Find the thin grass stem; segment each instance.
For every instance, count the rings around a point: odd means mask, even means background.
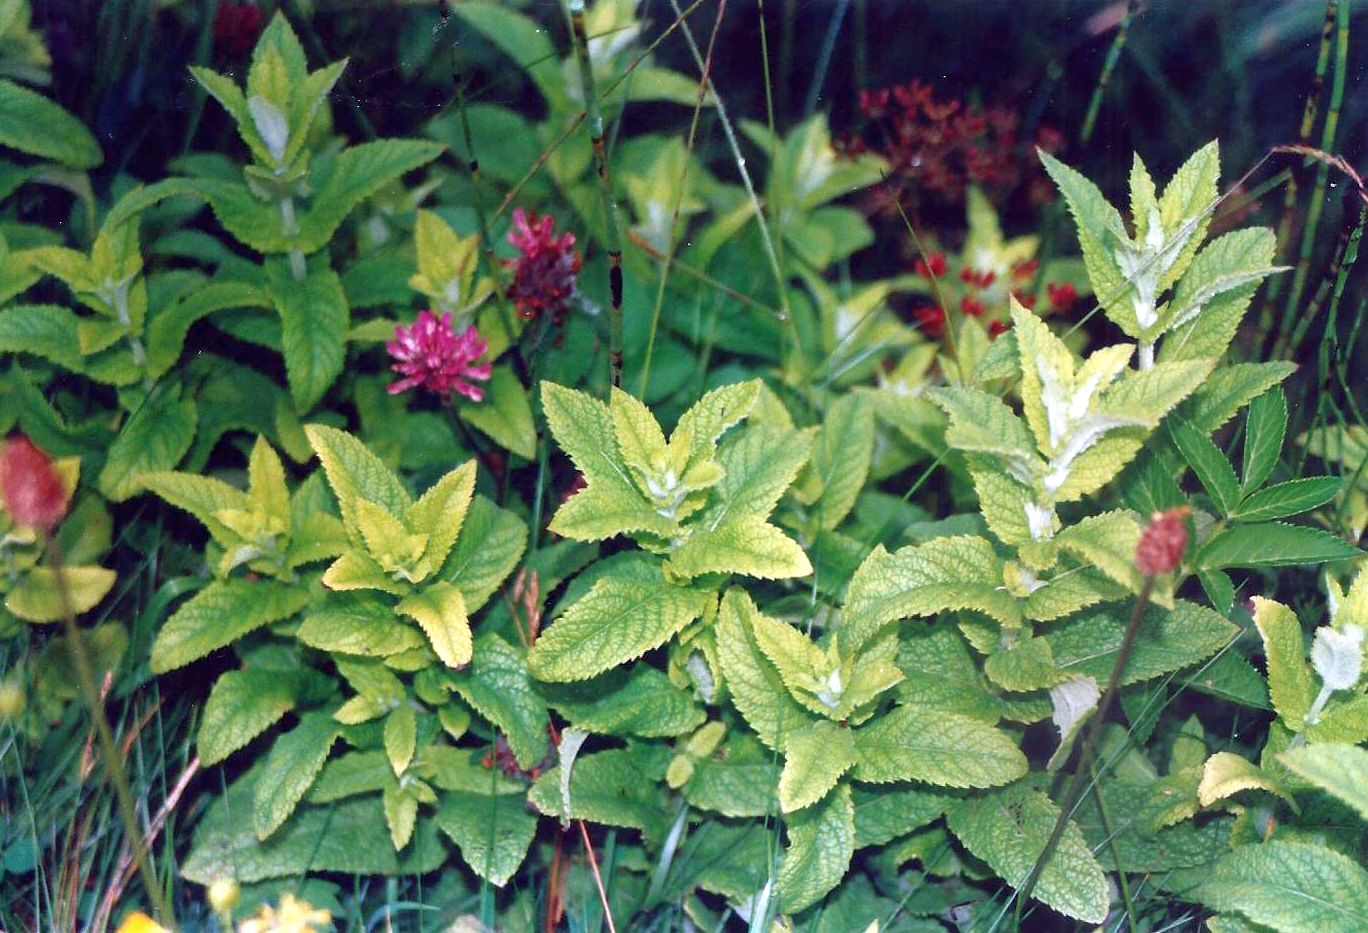
[[[1126,44],[1131,23],[1139,9],[1139,0],[1130,0],[1104,62],[1103,67],[1088,106],[1080,134],[1080,142],[1085,145],[1091,140],[1102,103],[1123,50]]]

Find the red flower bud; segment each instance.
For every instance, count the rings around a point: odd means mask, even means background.
[[[970,296],[966,296],[961,299],[961,310],[966,316],[979,317],[985,314],[987,309],[983,302]]]
[[[924,333],[932,339],[938,339],[943,336],[946,317],[942,309],[932,304],[914,309],[913,314]]]
[[[918,258],[915,265],[916,274],[924,278],[934,278],[939,279],[945,277],[947,270],[947,260],[944,253],[932,254],[928,259]]]
[[[1070,283],[1057,284],[1050,282],[1047,286],[1047,293],[1052,309],[1059,312],[1068,312],[1078,300],[1079,295],[1075,286]]]
[[[25,437],[21,435],[8,440],[0,453],[0,496],[6,509],[18,525],[51,532],[60,522],[68,505],[66,490],[59,474],[47,454],[36,447]]]
[[[1177,570],[1184,557],[1190,541],[1189,524],[1191,509],[1185,505],[1154,514],[1149,524],[1143,531],[1135,555],[1136,568],[1145,576],[1152,577]]]
[[[1011,324],[998,320],[990,321],[988,328],[988,332],[990,339],[995,340],[1003,334],[1010,330]]]

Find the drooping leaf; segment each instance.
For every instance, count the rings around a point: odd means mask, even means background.
[[[1276,839],[1265,843],[1241,846],[1218,860],[1194,893],[1201,902],[1214,909],[1235,912],[1257,924],[1285,933],[1350,933],[1363,929],[1368,920],[1368,872],[1344,855],[1324,846]]]
[[[247,744],[284,716],[295,704],[295,693],[291,680],[274,671],[258,670],[228,671],[219,677],[205,705],[198,738],[198,749],[202,763],[209,765],[216,764]]]
[[[817,902],[833,889],[847,873],[854,850],[854,811],[849,788],[841,785],[821,803],[794,814],[788,821],[789,844],[780,867],[776,888],[781,912],[788,914],[797,913]]]
[[[346,336],[350,326],[350,313],[340,279],[332,269],[321,263],[314,263],[303,279],[296,279],[285,259],[271,259],[265,265],[267,292],[282,322],[282,342],[287,378],[297,411],[301,414],[310,410],[318,403],[341,371],[345,357]]]
[[[460,849],[463,860],[478,875],[498,887],[504,886],[523,862],[536,830],[537,817],[528,811],[525,799],[520,795],[484,796],[472,793],[444,793],[435,817],[436,823]]]
[[[309,595],[306,589],[267,581],[234,580],[213,582],[183,604],[163,625],[152,648],[150,664],[154,673],[164,673],[184,666],[262,627],[292,616],[307,604]]]
[[[476,639],[470,667],[453,676],[453,687],[465,701],[498,728],[505,737],[520,767],[529,770],[541,763],[547,749],[549,720],[544,704],[533,689],[524,660],[519,652],[494,634],[486,633]]]
[[[253,812],[257,840],[266,840],[290,817],[323,766],[339,733],[340,726],[327,714],[316,713],[305,716],[295,728],[277,739],[263,764],[256,790]]]

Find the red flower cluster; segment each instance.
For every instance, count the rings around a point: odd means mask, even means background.
[[[956,99],[938,100],[932,87],[915,80],[910,83],[861,93],[858,107],[867,124],[864,133],[837,138],[836,146],[851,157],[871,151],[887,160],[905,202],[927,193],[945,203],[960,203],[969,184],[980,186],[998,203],[1012,197],[1023,185],[1032,203],[1050,200],[1053,192],[1030,150],[1020,138],[1020,115],[1005,106],[982,109]],[[1042,127],[1031,142],[1051,154],[1063,148],[1062,134]]]
[[[506,264],[514,270],[514,280],[508,292],[521,316],[531,321],[547,313],[555,324],[561,324],[570,309],[570,302],[575,292],[577,276],[582,266],[582,256],[574,250],[576,239],[572,233],[554,236],[554,219],[549,216],[539,219],[535,214],[516,209],[513,216],[514,229],[507,238],[523,255]]]
[[[484,389],[475,385],[472,381],[489,381],[493,369],[489,363],[476,365],[476,361],[488,351],[488,345],[473,325],[459,336],[454,333],[451,313],[447,312],[439,319],[429,310],[423,310],[412,327],[396,326],[395,340],[386,345],[393,362],[391,369],[405,377],[389,386],[389,394],[396,394],[421,386],[447,400],[454,391],[478,403],[484,399]]]
[[[264,15],[254,3],[227,1],[219,4],[212,33],[218,46],[233,58],[242,58],[253,49],[263,29]]]
[[[945,253],[936,253],[916,261],[915,270],[919,276],[936,282],[938,290],[947,301],[953,301],[958,288],[958,309],[967,317],[988,318],[987,327],[990,337],[995,339],[1011,327],[1006,318],[1006,290],[999,286],[997,273],[991,270],[980,271],[968,266],[962,269],[957,278],[962,285],[956,286],[947,276],[949,261]],[[1011,269],[1011,295],[1026,308],[1032,309],[1036,306],[1035,280],[1040,264],[1032,259]],[[944,337],[946,316],[942,307],[927,304],[913,309],[912,316],[922,331],[932,340]],[[1077,289],[1072,283],[1047,283],[1046,288],[1052,313],[1063,313],[1072,309],[1079,297]]]
[[[19,435],[6,442],[0,452],[0,500],[17,525],[49,532],[56,528],[65,514],[68,503],[65,487],[52,461],[46,453],[38,448],[26,437]]]
[[[1152,577],[1171,572],[1179,567],[1187,551],[1190,539],[1189,524],[1191,509],[1185,505],[1154,514],[1149,524],[1143,531],[1136,550],[1135,559],[1136,568],[1145,576]]]

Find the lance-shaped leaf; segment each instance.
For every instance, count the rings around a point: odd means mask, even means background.
[[[1280,754],[1277,760],[1295,774],[1354,808],[1363,820],[1368,821],[1368,749],[1340,743],[1325,743],[1312,745],[1303,745]]]
[[[216,764],[246,745],[278,721],[295,706],[296,690],[293,680],[277,671],[259,670],[227,671],[219,677],[206,703],[198,735],[198,750],[202,763]]]
[[[324,468],[328,483],[336,498],[349,535],[356,544],[362,544],[357,516],[357,500],[368,500],[393,515],[405,514],[411,506],[409,495],[392,471],[358,439],[337,429],[321,425],[307,425],[305,431]]]
[[[314,407],[341,372],[345,356],[346,335],[350,327],[350,312],[340,278],[322,262],[314,262],[303,280],[296,279],[285,259],[273,259],[265,264],[267,292],[282,322],[282,343],[287,379],[297,411],[303,413]]]
[[[809,806],[824,798],[845,772],[854,765],[856,757],[853,730],[827,720],[821,720],[788,735],[785,747],[785,762],[778,786],[779,799],[784,812],[789,813]]]
[[[1004,590],[1002,563],[987,540],[972,536],[954,536],[935,539],[923,545],[904,548],[891,554],[878,546],[855,573],[849,586],[840,632],[842,651],[851,655],[885,624],[898,619],[933,616],[945,611],[971,609],[986,614],[1008,628],[1021,624],[1021,611],[1016,599]]]
[[[182,605],[163,625],[152,648],[150,664],[154,673],[163,673],[182,667],[231,643],[254,630],[294,615],[308,603],[309,595],[305,588],[264,581],[229,580],[213,582]]]
[[[806,809],[790,817],[787,824],[789,840],[780,868],[777,883],[780,910],[786,914],[797,913],[817,902],[836,886],[847,872],[854,850],[854,811],[849,788],[841,785],[820,804]]]
[[[486,633],[477,638],[470,667],[452,676],[452,684],[457,693],[505,736],[520,768],[530,770],[540,764],[547,751],[549,719],[544,703],[534,690],[526,665],[519,651],[494,634]]]
[[[427,544],[423,554],[424,561],[434,569],[445,561],[461,532],[472,500],[476,475],[475,461],[470,461],[446,474],[415,502],[405,517],[410,528],[416,533],[427,536]]]
[[[452,583],[438,582],[429,585],[400,601],[395,608],[396,613],[413,618],[427,635],[433,649],[441,660],[450,668],[459,669],[470,663],[473,649],[471,630],[462,591]]]
[[[266,840],[290,817],[322,768],[339,733],[340,726],[325,714],[311,714],[304,717],[296,728],[277,739],[265,761],[256,787],[254,813],[254,824],[258,840]]]
[[[586,595],[577,600],[540,635],[528,658],[529,668],[538,679],[553,681],[585,680],[634,659],[669,640],[703,612],[707,594],[668,582],[658,566],[650,566],[637,573],[612,573],[598,580]]]
[[[137,494],[142,474],[172,469],[179,463],[193,443],[199,413],[193,401],[182,398],[179,385],[165,382],[153,391],[132,413],[109,449],[98,482],[101,492],[115,501],[123,501]]]
[[[766,656],[757,642],[755,630],[760,613],[747,593],[739,588],[731,588],[722,600],[717,622],[719,660],[725,682],[735,705],[760,740],[773,749],[783,748],[784,736],[800,729],[813,719],[791,696],[778,669]],[[771,619],[777,625],[788,625]]]
[[[1250,228],[1232,232],[1218,238],[1202,249],[1177,285],[1172,298],[1161,316],[1163,327],[1167,332],[1160,354],[1162,360],[1218,358],[1225,353],[1260,282],[1269,275],[1286,269],[1271,264],[1276,251],[1276,238],[1269,228]]]
[[[876,437],[872,398],[864,392],[841,396],[828,410],[814,447],[811,460],[797,489],[799,500],[811,507],[822,528],[834,529],[846,518],[865,484],[874,450]]]
[[[1247,790],[1261,790],[1280,797],[1296,808],[1296,804],[1291,795],[1272,775],[1241,756],[1228,752],[1217,752],[1204,762],[1201,781],[1198,787],[1198,798],[1203,807],[1207,807]]]

